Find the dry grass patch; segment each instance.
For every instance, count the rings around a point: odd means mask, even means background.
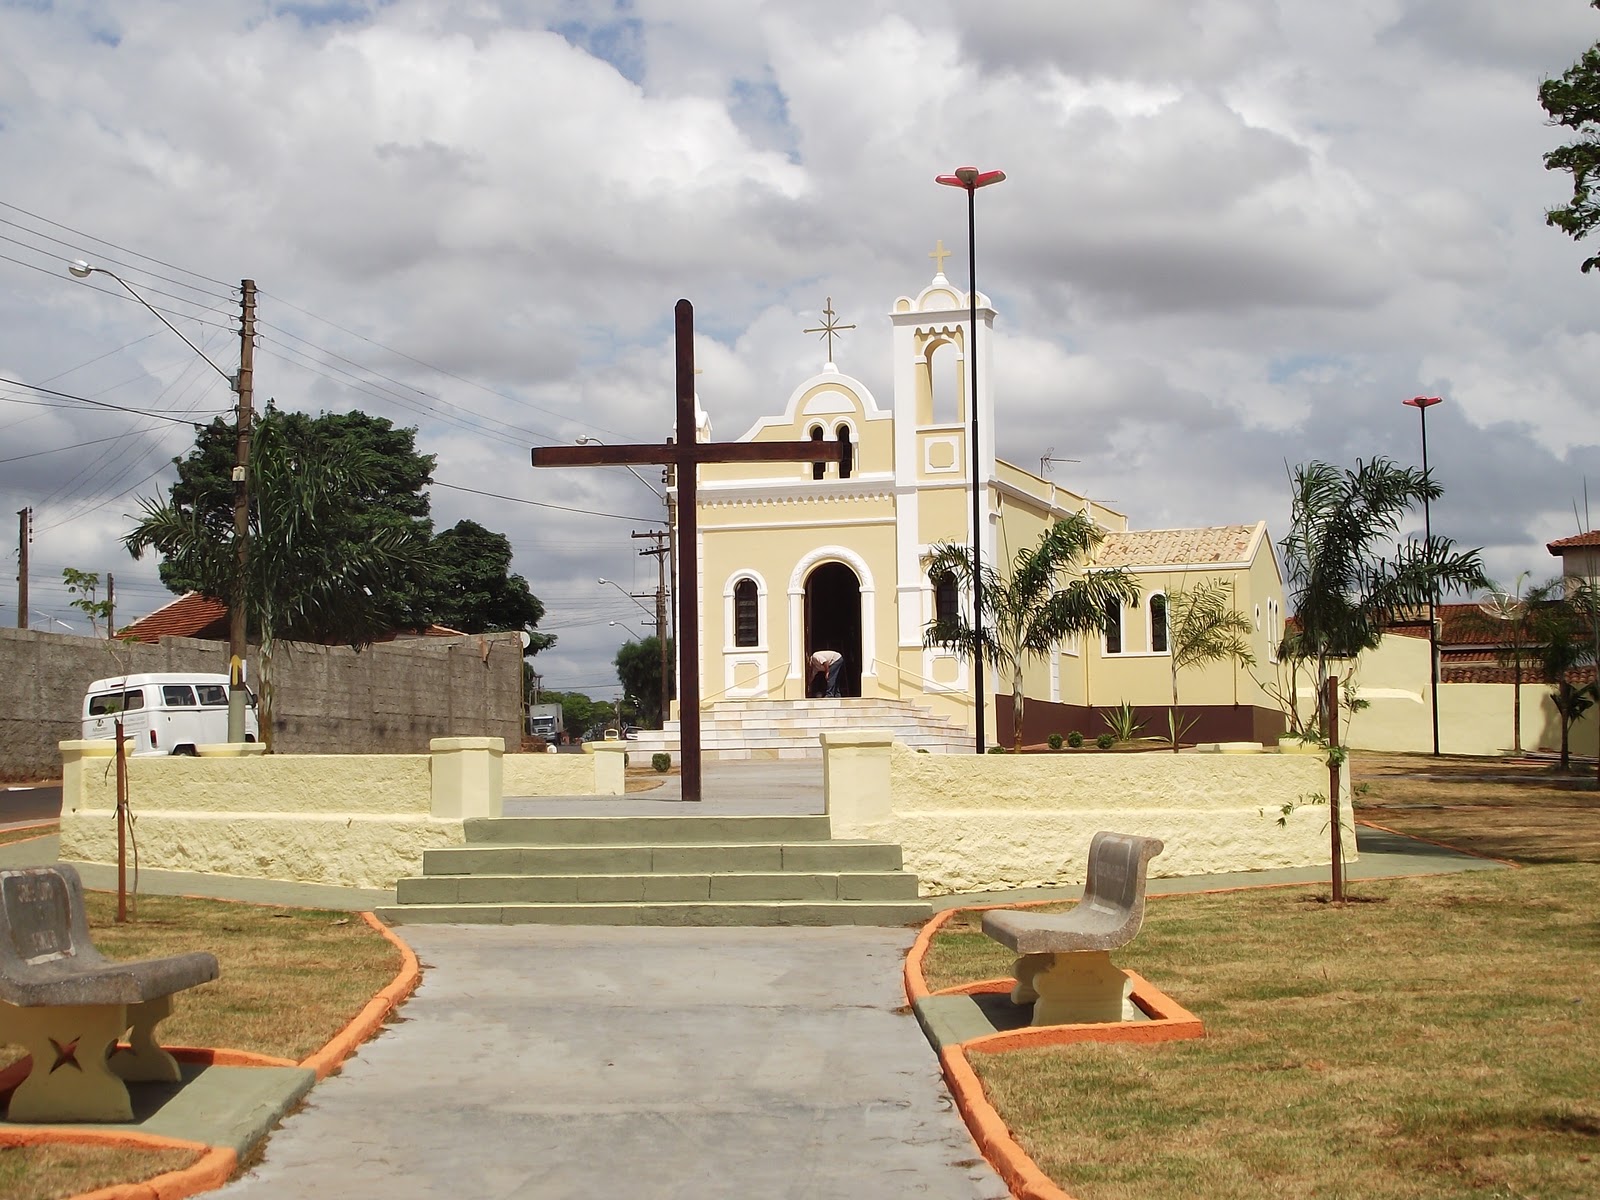
[[[0,1194],[11,1200],[59,1200],[116,1184],[149,1179],[159,1174],[184,1168],[198,1160],[198,1152],[175,1150],[152,1150],[59,1143],[25,1147],[0,1147]]]
[[[1600,932],[1592,901],[1600,887],[1594,784],[1532,765],[1362,754],[1355,780],[1367,783],[1361,816],[1439,840],[1546,866],[1351,885],[1361,903],[1332,908],[1314,887],[1153,899],[1141,935],[1117,957],[1204,1019],[1206,1039],[1147,1047],[1089,1045],[973,1056],[973,1064],[1004,1120],[1046,1173],[1082,1200],[1208,1196],[1581,1197],[1600,1195],[1600,1028]],[[975,914],[961,917],[935,939],[924,968],[932,988],[1010,973],[1010,955],[980,934]]]
[[[1488,856],[1528,863],[1600,863],[1600,795],[1591,770],[1562,773],[1552,763],[1363,753],[1352,756],[1353,782],[1358,790],[1356,816],[1407,833],[1444,842]]]

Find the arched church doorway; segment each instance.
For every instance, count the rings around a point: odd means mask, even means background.
[[[819,565],[808,574],[805,584],[805,653],[807,657],[819,650],[837,650],[844,656],[839,688],[843,696],[859,696],[862,667],[862,636],[860,582],[852,568],[840,562],[828,562]],[[807,695],[822,694],[807,677]]]

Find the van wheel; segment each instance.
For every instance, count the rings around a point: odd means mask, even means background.
[[[256,736],[248,733],[245,736],[245,743],[255,743],[257,740]]]
[[[182,745],[175,748],[172,752],[172,756],[197,757],[197,752],[196,747],[192,745]]]

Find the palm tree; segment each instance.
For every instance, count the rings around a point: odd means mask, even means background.
[[[1337,727],[1329,705],[1329,662],[1354,659],[1378,645],[1386,627],[1400,615],[1437,601],[1441,592],[1488,587],[1477,550],[1456,552],[1452,540],[1440,537],[1397,544],[1392,559],[1378,549],[1399,538],[1401,520],[1414,505],[1440,498],[1442,490],[1427,473],[1380,457],[1347,470],[1319,462],[1299,465],[1291,471],[1292,501],[1289,532],[1280,542],[1290,603],[1299,624],[1298,653],[1315,662],[1320,727],[1325,735]],[[1343,901],[1343,863],[1340,849],[1339,770],[1345,751],[1333,737],[1329,755],[1333,900]]]
[[[1299,653],[1316,663],[1317,694],[1321,705],[1331,660],[1352,660],[1378,645],[1386,627],[1401,615],[1425,605],[1445,592],[1489,587],[1477,549],[1457,553],[1450,538],[1400,542],[1390,559],[1379,549],[1399,537],[1401,519],[1416,504],[1442,497],[1442,489],[1425,473],[1379,457],[1346,470],[1319,462],[1299,465],[1291,471],[1292,503],[1289,532],[1280,542],[1291,606],[1299,625]]]
[[[1223,579],[1200,582],[1192,589],[1169,592],[1165,598],[1170,656],[1172,706],[1169,718],[1169,731],[1173,753],[1178,751],[1180,734],[1179,703],[1179,674],[1181,670],[1225,659],[1240,665],[1255,666],[1255,659],[1249,647],[1249,637],[1254,631],[1250,620],[1232,606],[1232,586]]]
[[[123,542],[136,559],[149,547],[182,564],[185,576],[201,581],[201,593],[245,608],[248,625],[260,644],[260,725],[269,751],[273,740],[273,656],[278,640],[335,638],[359,649],[393,627],[384,591],[397,570],[414,565],[427,548],[410,527],[379,529],[363,541],[336,541],[320,534],[340,521],[352,493],[377,485],[378,459],[363,450],[334,457],[294,449],[283,434],[280,423],[269,411],[256,427],[249,466],[251,505],[246,560],[241,571],[231,528],[206,523],[202,506],[141,498],[142,517]]]
[[[1559,767],[1564,771],[1570,767],[1570,729],[1595,702],[1598,685],[1593,681],[1579,686],[1571,677],[1583,667],[1595,663],[1595,654],[1591,640],[1596,612],[1592,593],[1578,578],[1552,580],[1529,593],[1529,601],[1533,608],[1532,633],[1535,644],[1534,654],[1552,691],[1552,699],[1561,727]]]
[[[1009,674],[1012,682],[1012,708],[1015,750],[1021,751],[1024,703],[1022,670],[1027,659],[1046,657],[1061,640],[1077,633],[1106,629],[1110,605],[1138,604],[1139,590],[1136,580],[1120,568],[1086,570],[1085,561],[1104,535],[1089,517],[1078,512],[1044,529],[1036,545],[1019,550],[1005,579],[987,563],[982,569],[983,627],[973,627],[969,614],[958,611],[937,617],[925,630],[924,647],[957,650],[970,658],[981,653],[999,675]],[[929,578],[951,577],[959,594],[971,594],[973,569],[970,547],[951,544],[937,545],[928,567]]]

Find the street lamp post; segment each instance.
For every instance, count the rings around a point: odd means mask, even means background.
[[[1439,714],[1438,695],[1439,669],[1437,607],[1437,597],[1434,584],[1430,579],[1428,604],[1429,626],[1431,718],[1432,722],[1432,752],[1435,757],[1440,755]],[[1441,403],[1442,397],[1417,396],[1402,402],[1419,410],[1423,475],[1428,475],[1428,462],[1426,428],[1426,413],[1428,408]],[[1425,540],[1431,560],[1431,518],[1428,497],[1424,494]]]
[[[228,717],[228,742],[239,743],[246,741],[246,693],[244,675],[247,630],[245,596],[249,536],[248,517],[248,470],[251,435],[256,286],[252,279],[241,280],[242,307],[240,365],[237,375],[225,371],[114,271],[77,259],[68,265],[69,273],[80,280],[99,273],[116,281],[130,296],[148,310],[225,380],[237,395],[235,464],[232,471],[233,493],[233,517],[236,557],[232,593],[228,598],[230,678]]]
[[[975,194],[977,189],[1003,181],[1007,176],[1000,170],[983,171],[971,166],[957,167],[953,174],[936,176],[936,183],[964,189],[967,195],[969,250],[969,344],[966,348],[970,366],[969,394],[967,399],[970,419],[973,588],[973,623],[975,631],[982,628],[981,542],[983,527],[981,516],[982,484],[980,472],[977,332],[977,292],[975,278]],[[986,752],[983,656],[981,650],[973,655],[974,677],[976,753]]]

